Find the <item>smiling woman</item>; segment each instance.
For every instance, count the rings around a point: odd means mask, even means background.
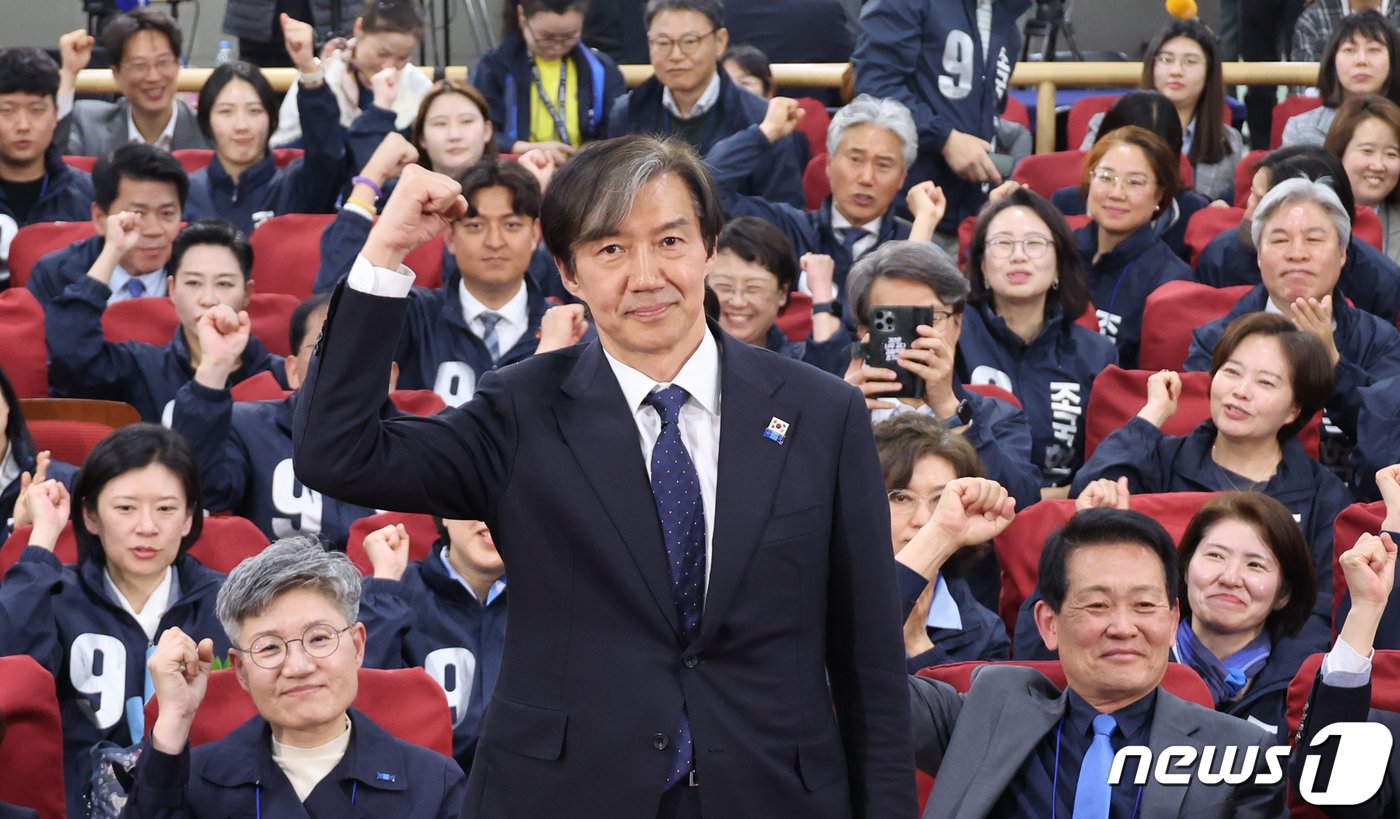
[[[1400,259],[1400,184],[1400,107],[1393,102],[1376,94],[1346,100],[1340,108],[1324,143],[1325,148],[1339,157],[1346,171],[1357,204],[1374,209],[1383,226],[1383,249],[1393,262]]]
[[[143,731],[141,712],[146,682],[142,669],[148,649],[164,629],[174,626],[212,639],[223,649],[229,645],[214,615],[215,595],[223,578],[184,554],[199,536],[203,519],[197,467],[185,441],[172,431],[152,424],[137,424],[113,432],[92,450],[75,480],[72,495],[53,479],[33,486],[24,498],[34,524],[29,545],[0,586],[0,654],[28,654],[47,667],[59,682],[70,815],[87,815],[83,802],[92,773],[89,749],[103,740],[125,747],[140,741]],[[63,566],[53,552],[70,512],[78,550],[78,566]]]

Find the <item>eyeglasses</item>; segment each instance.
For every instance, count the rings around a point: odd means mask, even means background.
[[[1106,186],[1113,187],[1121,183],[1124,190],[1135,194],[1144,192],[1154,183],[1142,175],[1125,177],[1105,169],[1097,169],[1091,173],[1091,181],[1101,183]]]
[[[648,37],[648,45],[650,53],[655,56],[664,56],[670,54],[673,47],[678,46],[683,54],[688,56],[694,54],[704,39],[716,33],[718,29],[711,29],[710,31],[700,35],[690,34],[684,36],[677,40],[662,37],[654,38]]]
[[[234,647],[248,655],[256,665],[268,670],[279,668],[287,658],[290,643],[300,642],[307,655],[314,658],[325,658],[334,654],[338,647],[340,634],[352,628],[353,624],[342,629],[336,629],[329,625],[319,624],[307,629],[302,638],[287,640],[275,635],[265,635],[257,639],[247,649]]]
[[[777,287],[769,285],[747,285],[741,288],[725,283],[711,284],[710,288],[720,300],[727,300],[738,294],[745,301],[752,301],[773,296],[777,291]]]
[[[130,73],[140,76],[146,75],[153,67],[158,74],[166,74],[178,70],[180,62],[170,57],[163,57],[152,63],[144,61],[137,61],[125,62],[121,64],[121,70],[125,73]]]
[[[1201,56],[1193,54],[1179,55],[1168,53],[1160,53],[1155,57],[1156,64],[1166,67],[1172,67],[1179,64],[1183,69],[1192,69],[1197,68],[1203,65],[1205,61]]]
[[[528,31],[535,42],[544,46],[571,46],[581,38],[582,29],[561,34],[540,34],[526,20],[523,26]]]
[[[950,311],[932,311],[928,326],[936,327],[943,322],[952,318],[957,313]]]
[[[902,517],[912,516],[921,505],[925,506],[931,514],[935,510],[941,495],[923,496],[906,489],[895,489],[888,491],[887,496],[891,512],[897,516]]]
[[[1038,259],[1043,257],[1052,244],[1050,239],[1040,236],[1030,236],[1019,240],[1003,237],[991,239],[984,243],[989,256],[999,259],[1006,259],[1012,256],[1015,248],[1019,245],[1029,259]]]

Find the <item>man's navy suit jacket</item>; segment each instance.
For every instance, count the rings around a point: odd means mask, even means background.
[[[692,727],[702,807],[706,817],[802,816],[807,819],[914,816],[912,748],[885,490],[861,394],[815,368],[736,341],[711,326],[721,345],[721,428],[712,556],[701,633],[690,645],[681,639],[660,526],[632,412],[598,342],[511,364],[484,377],[472,401],[433,417],[380,420],[377,411],[407,301],[366,295],[342,286],[336,294],[300,401],[293,433],[298,474],[307,485],[351,502],[382,508],[486,521],[506,561],[512,600],[502,669],[485,719],[463,816],[470,817],[608,816],[655,817],[674,749],[669,746],[684,704]],[[780,442],[763,435],[774,418],[789,424]]]

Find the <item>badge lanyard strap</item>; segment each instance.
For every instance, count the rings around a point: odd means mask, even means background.
[[[557,97],[558,101],[558,108],[553,104],[544,89],[537,62],[532,62],[531,67],[533,81],[539,98],[545,107],[554,125],[559,140],[565,144],[570,144],[566,120],[566,103],[568,63],[567,59],[560,59],[560,77]]]

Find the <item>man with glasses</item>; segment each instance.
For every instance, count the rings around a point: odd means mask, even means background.
[[[199,129],[194,111],[176,96],[181,65],[182,32],[175,21],[164,13],[142,7],[113,17],[102,30],[101,41],[111,60],[113,77],[122,96],[115,104],[91,99],[74,102],[77,74],[89,64],[95,39],[82,30],[71,31],[60,39],[61,79],[58,98],[60,117],[55,143],[65,147],[66,154],[103,156],[128,143],[143,142],[168,151],[210,147]]]
[[[359,618],[361,576],[344,553],[326,551],[312,539],[288,537],[239,564],[227,578],[217,597],[217,615],[232,644],[228,660],[258,715],[218,741],[189,750],[190,727],[205,696],[214,659],[212,638],[166,629],[147,664],[160,712],[141,754],[124,816],[165,816],[174,811],[193,817],[369,816],[414,819],[455,815],[464,799],[464,776],[452,759],[395,738],[352,706],[365,653],[366,631]]]
[[[722,0],[649,0],[644,11],[650,59],[655,75],[616,101],[608,121],[608,136],[642,133],[681,137],[704,156],[719,141],[762,121],[768,111],[765,101],[734,84],[718,64],[729,43]],[[793,139],[782,139],[763,152],[762,158],[738,184],[739,193],[802,207],[804,202],[797,146]]]
[[[498,47],[483,54],[471,74],[472,82],[487,97],[500,152],[520,154],[535,148],[549,149],[559,165],[583,142],[606,136],[606,118],[615,100],[627,90],[614,60],[583,43],[581,37],[588,0],[526,0],[516,5],[515,28]]]

